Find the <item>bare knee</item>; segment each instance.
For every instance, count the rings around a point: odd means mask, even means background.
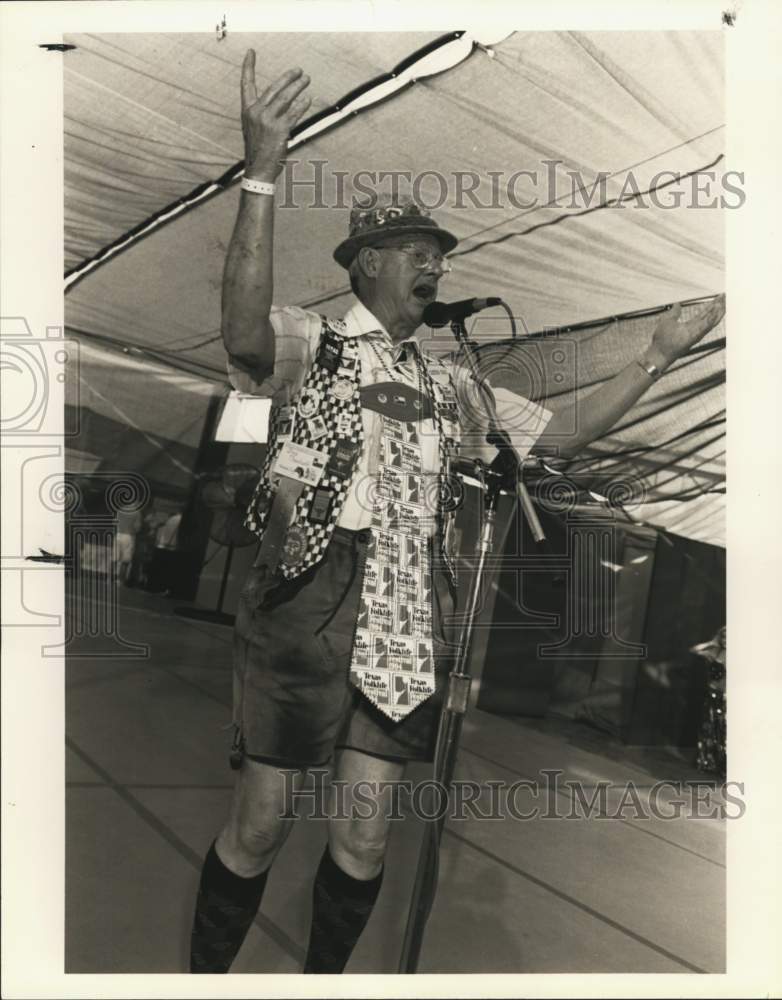
[[[387,846],[388,834],[387,828],[366,821],[358,820],[346,821],[338,820],[332,822],[329,831],[329,844],[330,852],[335,861],[342,869],[355,878],[365,880],[376,877],[382,868]]]
[[[217,839],[216,850],[223,863],[236,874],[247,877],[259,874],[270,866],[289,834],[294,819],[285,817],[283,783],[278,771],[269,765],[245,759],[244,765],[238,775],[229,818]]]
[[[285,829],[281,823],[268,826],[256,826],[246,823],[240,825],[236,831],[236,842],[240,849],[248,855],[259,860],[269,858],[278,851],[285,839]]]
[[[264,871],[270,866],[283,844],[288,832],[282,825],[268,826],[259,826],[244,822],[229,822],[217,838],[216,850],[223,863],[238,875],[245,877],[251,877]]]

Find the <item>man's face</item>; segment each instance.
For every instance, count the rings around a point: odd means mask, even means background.
[[[415,328],[421,324],[423,309],[437,298],[438,284],[444,269],[438,259],[442,256],[439,241],[431,236],[421,234],[406,237],[400,236],[373,248],[378,256],[374,293],[376,302],[382,303],[386,310]],[[424,267],[419,266],[428,256],[429,260]]]

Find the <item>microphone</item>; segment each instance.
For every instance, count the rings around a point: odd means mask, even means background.
[[[472,298],[451,303],[435,302],[429,304],[423,311],[422,318],[424,323],[433,328],[442,327],[451,322],[463,320],[477,312],[487,308],[500,305],[502,301],[499,297],[490,297],[488,298]]]

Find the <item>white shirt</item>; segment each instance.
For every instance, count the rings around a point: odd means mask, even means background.
[[[296,307],[272,307],[270,317],[275,336],[275,366],[273,375],[260,382],[235,359],[229,358],[228,373],[232,385],[239,391],[271,398],[274,405],[289,405],[302,386],[316,355],[322,328],[321,315]],[[398,380],[419,389],[415,362],[396,363],[404,351],[406,341],[395,347],[388,332],[366,306],[357,299],[343,318],[345,325],[344,336],[356,338],[361,366],[361,386],[389,381],[390,377],[379,358],[379,353]],[[378,413],[362,407],[364,444],[355,475],[338,520],[340,526],[354,530],[370,527],[371,505],[367,498],[367,488],[377,470],[382,420]],[[470,375],[448,355],[440,359],[450,368],[457,387],[463,455],[491,462],[497,450],[485,442],[488,421]],[[544,408],[504,389],[495,391],[498,414],[509,431],[513,445],[522,459],[530,451],[552,414]],[[421,422],[420,433],[425,496],[436,498],[436,489],[427,489],[427,476],[433,484],[439,471],[439,447],[435,423],[431,418]]]
[[[182,516],[181,513],[175,513],[170,516],[163,525],[158,528],[156,534],[156,547],[171,550],[176,549],[177,545],[177,538]]]

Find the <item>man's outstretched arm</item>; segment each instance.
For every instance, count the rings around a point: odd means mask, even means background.
[[[606,433],[652,385],[654,380],[638,363],[632,362],[609,381],[589,395],[554,415],[537,442],[536,448],[540,450],[556,449],[563,457],[573,457],[586,445]],[[721,295],[687,322],[679,322],[681,307],[677,304],[660,320],[654,332],[651,345],[641,359],[641,364],[653,364],[662,371],[684,354],[720,322],[725,312],[725,297]],[[574,436],[564,429],[574,426],[572,410],[577,407],[575,426],[579,429]]]
[[[274,370],[274,335],[269,318],[273,293],[273,247],[274,197],[242,191],[237,219],[229,246],[224,270],[222,296],[222,335],[227,352],[263,378]],[[310,98],[302,94],[309,84],[309,78],[299,69],[288,70],[258,97],[255,74],[256,55],[253,49],[247,51],[242,67],[241,88],[242,125],[245,148],[245,178],[273,183],[282,169],[290,131],[310,105]]]

